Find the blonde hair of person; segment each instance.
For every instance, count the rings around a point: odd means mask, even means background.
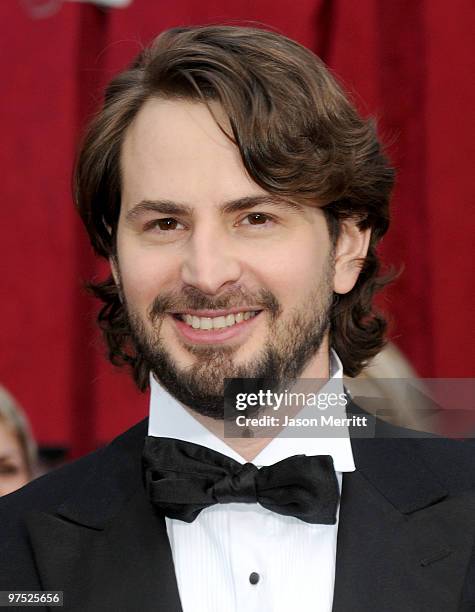
[[[25,460],[25,464],[30,478],[34,478],[37,468],[37,446],[32,436],[29,423],[22,409],[10,393],[4,387],[0,385],[0,423],[4,423],[7,427],[16,437],[20,445]]]
[[[424,384],[406,357],[392,342],[388,342],[385,346],[368,364],[356,378],[345,377],[345,385],[353,396],[361,407],[371,413],[381,405],[377,398],[385,399],[391,408],[391,414],[380,417],[395,425],[411,429],[428,432],[437,430],[437,424],[436,415],[430,414],[425,410],[427,398],[423,395],[427,392]],[[418,389],[421,393],[419,400],[412,398],[412,401],[408,401],[406,383],[410,383],[414,389]]]

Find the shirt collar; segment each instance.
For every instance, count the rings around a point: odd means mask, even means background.
[[[150,379],[151,394],[150,399],[149,435],[156,437],[164,437],[177,439],[201,445],[221,453],[243,464],[247,461],[221,439],[210,431],[192,416],[172,395],[161,386],[151,374]],[[312,455],[332,455],[336,471],[345,472],[354,471],[355,468],[348,429],[343,427],[339,438],[285,437],[281,435],[276,436],[255,458],[253,462],[256,466],[271,465],[290,456],[299,454]],[[333,393],[344,393],[343,382],[343,366],[333,347],[330,352],[330,378],[320,392],[330,386]]]

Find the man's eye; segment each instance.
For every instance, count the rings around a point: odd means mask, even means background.
[[[244,225],[266,225],[266,221],[272,221],[272,218],[267,215],[263,213],[250,213],[245,217],[243,221],[245,220],[249,220],[249,223],[244,223]]]
[[[181,225],[176,219],[172,218],[164,218],[160,219],[157,219],[151,222],[146,225],[145,229],[149,230],[157,229],[161,231],[166,231],[178,229],[176,226]]]

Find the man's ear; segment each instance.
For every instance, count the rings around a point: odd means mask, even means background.
[[[364,258],[367,253],[370,241],[371,229],[359,230],[356,220],[348,219],[340,221],[340,233],[335,248],[335,256],[334,293],[342,294],[348,293],[355,285],[363,264],[360,258]]]

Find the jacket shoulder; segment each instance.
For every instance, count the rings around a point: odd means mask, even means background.
[[[143,441],[147,431],[147,418],[113,440],[106,446],[67,464],[32,481],[20,489],[0,499],[0,541],[13,533],[21,524],[26,513],[33,511],[44,512],[52,512],[66,500],[75,494],[79,488],[96,477],[110,465],[117,467],[117,462],[123,461],[133,453],[139,461],[142,449]]]
[[[374,429],[371,436],[359,437],[355,428],[350,428],[353,449],[357,469],[375,468],[383,474],[388,470],[393,470],[400,465],[409,466],[408,478],[412,478],[411,469],[415,472],[429,470],[436,480],[453,496],[475,489],[475,439],[471,437],[464,439],[448,438],[435,434],[406,428],[394,425],[365,411],[355,401],[351,401],[349,408],[350,414],[365,415],[372,420]]]
[[[42,586],[37,570],[35,554],[31,540],[31,522],[43,514],[57,516],[61,521],[65,511],[82,514],[88,519],[97,515],[100,519],[105,516],[109,507],[118,507],[141,478],[141,456],[144,439],[147,431],[147,421],[145,420],[128,430],[105,447],[33,481],[21,489],[0,499],[0,591],[14,587],[20,590],[41,590]],[[50,544],[54,551],[54,542]]]

